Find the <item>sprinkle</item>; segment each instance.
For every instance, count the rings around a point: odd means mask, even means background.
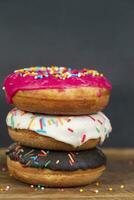
[[[94,76],[96,76],[96,71],[95,71],[91,74]]]
[[[12,114],[16,116],[16,109],[13,109],[12,112]]]
[[[113,188],[111,187],[107,189],[110,191],[113,191]]]
[[[78,75],[76,74],[71,74],[71,77],[78,77]]]
[[[19,145],[17,146],[15,146],[15,151],[17,152],[20,148],[21,150],[21,146]]]
[[[51,121],[49,120],[47,120],[48,124],[51,125]]]
[[[10,188],[10,186],[8,184],[5,189],[7,192]]]
[[[42,134],[47,133],[45,130],[36,130],[36,132]]]
[[[43,129],[42,119],[39,120],[40,126],[40,128]]]
[[[43,150],[42,149],[40,154],[37,155],[40,156],[47,156],[47,153]]]
[[[120,185],[120,188],[123,189],[124,189],[125,186],[124,185]]]
[[[42,121],[43,126],[45,126],[46,128],[45,117],[44,118],[43,116]]]
[[[33,160],[35,161],[36,160],[38,156],[33,156],[29,158]]]
[[[80,191],[81,192],[85,191],[81,188]]]
[[[67,118],[66,121],[69,122],[72,120],[69,118]]]
[[[28,156],[34,152],[33,148],[32,150],[25,154],[24,157]]]
[[[31,188],[34,188],[34,185],[30,185]]]
[[[14,129],[14,122],[13,113],[11,116],[11,125]]]
[[[103,124],[100,120],[96,120],[102,125]]]
[[[68,131],[73,132],[74,132],[73,129],[69,128],[68,127]]]
[[[28,126],[28,128],[29,130],[35,118],[33,115],[31,118],[31,120]]]
[[[17,155],[22,152],[22,149],[18,149],[16,153],[16,155]]]
[[[30,165],[32,162],[32,160],[29,160],[26,164],[25,166],[30,166]]]
[[[63,125],[63,123],[60,117],[57,117],[57,120],[61,123],[59,124]]]
[[[55,120],[52,118],[51,117],[51,121],[54,125],[55,124]]]
[[[86,134],[84,133],[83,132],[81,143],[85,143],[84,142],[86,138]]]
[[[44,190],[46,188],[42,186],[41,189],[42,190]]]
[[[42,79],[44,77],[42,75],[38,75],[37,78]]]
[[[74,157],[75,157],[75,154],[72,152],[69,153]]]
[[[96,189],[96,190],[93,191],[97,194],[98,192],[99,194],[99,190]]]
[[[94,121],[96,120],[90,115],[87,117],[89,117]]]
[[[49,66],[36,66],[26,67],[23,69],[15,70],[14,73],[18,74],[21,78],[29,76],[34,78],[35,79],[39,80],[44,78],[53,77],[57,79],[62,79],[62,80],[70,78],[81,77],[91,75],[96,77],[100,77],[104,75],[102,73],[101,75],[98,71],[94,70],[90,70],[86,68],[84,68],[81,70],[80,70],[69,68],[58,66],[60,67],[53,65]]]
[[[68,155],[72,163],[74,163],[75,162],[71,154],[69,152]]]
[[[5,90],[5,87],[2,87],[3,90]]]
[[[73,164],[71,160],[69,160],[69,163],[72,167]]]
[[[40,151],[46,155],[47,153],[43,150]]]
[[[48,150],[46,150],[46,153],[49,154],[51,152]]]
[[[78,73],[78,77],[81,77],[81,73]]]
[[[99,134],[100,132],[100,131],[96,126],[96,130]]]
[[[50,160],[45,163],[45,167],[46,167],[52,162]]]
[[[57,164],[61,161],[57,160],[56,163]]]
[[[101,184],[98,182],[96,182],[95,185],[98,186]]]

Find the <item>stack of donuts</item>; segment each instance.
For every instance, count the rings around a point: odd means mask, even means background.
[[[110,95],[111,85],[104,75],[97,71],[84,68],[79,70],[70,68],[54,66],[34,66],[16,70],[5,79],[3,88],[5,92],[7,101],[16,107],[8,113],[6,121],[9,134],[15,143],[12,144],[7,150],[7,164],[10,174],[17,179],[30,184],[47,186],[48,187],[71,187],[85,185],[94,181],[102,174],[106,167],[106,157],[97,145],[102,144],[111,131],[111,125],[109,120],[101,111],[107,106]]]

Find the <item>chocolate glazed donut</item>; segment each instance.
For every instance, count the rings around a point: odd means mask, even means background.
[[[71,152],[67,152],[53,151],[34,149],[18,145],[19,144],[14,144],[10,146],[6,153],[7,155],[8,165],[9,171],[15,178],[31,184],[40,184],[45,185],[49,187],[68,187],[81,185],[85,185],[97,179],[101,175],[105,168],[106,162],[106,156],[102,153],[100,149],[96,148],[90,150]]]

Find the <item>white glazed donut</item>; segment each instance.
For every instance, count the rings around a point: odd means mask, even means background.
[[[79,147],[88,141],[92,139],[100,139],[101,144],[102,143],[111,131],[111,125],[109,120],[102,112],[98,112],[97,114],[88,115],[84,116],[51,116],[40,114],[35,114],[27,112],[22,111],[15,108],[8,113],[7,118],[7,126],[11,128],[9,128],[9,132],[11,133],[11,137],[16,141],[15,136],[14,138],[11,132],[17,131],[16,132],[16,139],[20,132],[24,135],[23,131],[29,133],[29,136],[33,131],[37,139],[39,136],[43,136],[43,138],[51,138],[55,140],[55,141],[59,141],[63,143],[68,144],[74,147],[75,148]],[[23,139],[26,143],[27,138],[24,137]],[[21,143],[21,139],[16,140]],[[37,145],[35,144],[34,148]]]

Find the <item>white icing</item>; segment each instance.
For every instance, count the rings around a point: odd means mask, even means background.
[[[24,112],[15,108],[8,113],[6,121],[8,126],[15,129],[25,129],[34,131],[38,134],[50,137],[55,139],[56,140],[69,144],[75,147],[77,147],[81,145],[87,141],[87,140],[92,139],[100,138],[102,143],[112,130],[112,128],[109,119],[101,112],[99,112],[95,114],[83,116],[52,116],[40,114],[35,114],[27,112]]]

